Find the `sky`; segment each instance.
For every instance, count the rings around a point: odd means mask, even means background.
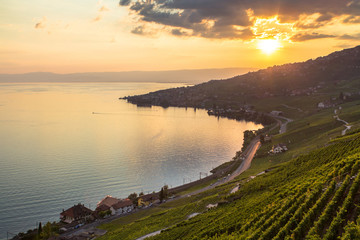
[[[142,1],[122,0],[118,1],[106,0],[60,0],[35,0],[31,1],[9,0],[1,0],[0,15],[0,73],[54,72],[59,73],[92,72],[145,71],[242,67],[262,68],[292,62],[303,61],[360,44],[360,0],[304,0],[300,1],[290,0],[147,0]]]

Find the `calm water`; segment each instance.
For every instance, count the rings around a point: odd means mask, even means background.
[[[93,209],[98,201],[107,194],[122,198],[133,192],[146,192],[158,191],[165,183],[173,187],[199,178],[199,172],[208,172],[214,167],[232,158],[242,145],[243,131],[250,129],[257,129],[262,126],[251,123],[211,117],[203,110],[172,108],[163,109],[159,107],[140,108],[117,99],[123,96],[142,93],[182,85],[176,84],[134,83],[60,83],[7,84],[1,83],[0,88],[0,239],[6,238],[6,232],[15,233],[37,227],[35,223],[58,220],[60,211],[80,202]]]

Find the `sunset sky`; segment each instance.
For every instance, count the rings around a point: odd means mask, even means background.
[[[197,69],[204,68],[250,67],[261,68],[273,65],[309,59],[360,44],[360,0],[304,0],[300,1],[288,0],[157,0],[139,1],[123,0],[119,1],[107,0],[100,1],[40,0],[27,1],[11,0],[2,0],[0,11],[0,73],[19,73],[43,71],[61,73],[148,70]]]

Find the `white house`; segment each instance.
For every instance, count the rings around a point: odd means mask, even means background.
[[[286,146],[287,145],[281,144],[276,144],[278,145],[274,145],[272,149],[271,148],[270,153],[275,154],[287,151],[288,150]]]
[[[125,200],[118,199],[108,195],[97,204],[97,212],[109,210],[111,211],[111,215],[120,214],[132,211],[134,208],[134,206],[131,200],[129,199],[123,199]]]
[[[318,108],[325,108],[325,104],[323,102],[319,102],[321,103],[318,103]]]
[[[130,212],[134,209],[134,205],[132,201],[129,199],[124,199],[117,203],[112,206],[112,207],[115,211],[117,214],[121,214]]]

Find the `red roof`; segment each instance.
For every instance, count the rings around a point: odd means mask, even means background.
[[[108,194],[105,198],[100,201],[97,205],[98,207],[102,205],[107,205],[105,206],[111,207],[115,204],[119,203],[120,201],[120,200],[109,195]]]
[[[83,205],[81,204],[77,204],[79,205],[74,205],[74,206],[61,213],[60,214],[61,217],[66,217],[64,216],[70,217],[74,219],[76,219],[90,215],[94,212],[93,211],[87,208]]]
[[[98,206],[95,211],[98,212],[100,212],[110,210],[110,207],[106,205],[103,204],[103,205]]]
[[[129,199],[124,199],[126,200],[121,200],[121,201],[117,203],[112,206],[115,210],[125,207],[132,206],[133,204],[133,202]]]

